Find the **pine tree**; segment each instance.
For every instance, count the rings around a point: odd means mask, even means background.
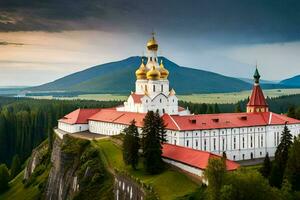
[[[161,155],[162,155],[162,151],[161,138],[159,127],[157,125],[157,119],[153,111],[149,111],[145,117],[144,120],[144,125],[142,129],[142,137],[143,139],[142,144],[144,159],[144,166],[147,172],[151,174],[156,174],[161,172],[163,168],[163,163]]]
[[[261,174],[266,178],[268,178],[271,172],[271,167],[272,167],[270,159],[268,153],[267,153],[264,159],[263,165],[261,169],[260,170]]]
[[[123,159],[126,165],[131,165],[133,169],[136,169],[136,167],[138,163],[139,157],[138,152],[140,147],[139,142],[139,137],[138,130],[135,124],[136,122],[133,120],[129,126],[130,127],[128,127],[124,129],[125,137],[124,135],[123,150]]]
[[[208,182],[207,193],[210,200],[218,200],[221,194],[221,189],[224,182],[224,180],[226,172],[226,168],[225,164],[222,159],[216,158],[212,158],[210,159],[209,160],[208,165],[204,173],[204,176],[205,178]]]
[[[214,113],[220,113],[220,110],[218,104],[214,104]]]
[[[166,138],[166,126],[163,119],[160,116],[158,112],[157,113],[156,111],[155,116],[156,123],[158,130],[159,133],[158,133],[160,137],[160,141],[161,143],[165,143],[167,141]]]
[[[9,180],[9,174],[8,169],[5,164],[1,164],[0,167],[0,192],[2,192],[6,190],[7,188],[8,190],[9,184],[8,186]]]
[[[238,113],[242,112],[242,110],[240,102],[239,101],[236,105],[235,110],[236,113]]]
[[[289,107],[288,110],[287,116],[292,118],[296,118],[296,107],[293,105]]]
[[[285,175],[289,182],[292,186],[293,190],[295,190],[300,191],[300,136],[298,136],[298,137],[294,139],[294,142],[290,149],[289,153],[289,157],[287,163],[286,169],[285,171]]]
[[[276,182],[274,183],[271,182],[272,185],[279,187],[281,187],[281,185],[283,178],[284,173],[288,159],[289,148],[290,148],[293,142],[292,141],[292,135],[289,130],[286,124],[284,127],[284,129],[281,135],[281,139],[280,143],[277,148],[275,154],[275,162],[277,166],[279,171],[277,175]]]
[[[210,104],[207,108],[206,114],[212,114],[213,113],[213,109],[211,105]]]
[[[10,179],[12,179],[18,175],[21,170],[21,163],[18,155],[16,154],[13,158],[10,171]]]

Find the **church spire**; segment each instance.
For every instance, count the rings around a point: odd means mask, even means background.
[[[266,101],[262,90],[259,84],[260,75],[257,68],[257,64],[256,67],[254,75],[254,85],[252,91],[252,93],[249,99],[249,101],[247,105],[247,111],[248,113],[257,112],[268,112],[268,105]]]
[[[254,76],[254,80],[256,84],[259,84],[260,75],[258,71],[257,64],[256,67],[255,72],[253,78]]]

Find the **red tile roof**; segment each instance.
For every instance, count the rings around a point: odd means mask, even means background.
[[[166,128],[170,130],[203,130],[212,129],[231,128],[246,127],[255,126],[276,125],[285,124],[286,121],[289,124],[295,124],[300,123],[300,121],[295,119],[290,118],[285,115],[282,115],[270,112],[262,112],[260,113],[233,113],[211,114],[189,115],[184,116],[176,115],[172,115],[164,114],[163,118],[167,126]],[[118,111],[114,108],[110,108],[108,109],[79,109],[72,112],[58,121],[64,122],[70,124],[84,124],[88,123],[88,120],[99,121],[122,124],[129,125],[134,118],[138,127],[143,127],[143,120],[146,114],[147,113],[141,113]]]
[[[87,124],[88,122],[88,118],[101,110],[102,109],[78,109],[66,115],[61,119],[58,121],[70,124]]]
[[[266,107],[268,106],[263,93],[261,88],[260,85],[254,85],[253,88],[252,93],[250,97],[249,101],[247,105],[250,106],[261,106]]]
[[[163,144],[163,152],[162,156],[165,158],[173,160],[199,169],[205,170],[208,164],[208,162],[210,158],[221,158],[221,156],[209,152],[197,150],[190,148],[175,145],[169,144]],[[227,159],[226,162],[226,167],[228,171],[235,170],[239,167],[239,166],[240,165],[233,161]]]
[[[141,103],[141,98],[145,96],[146,95],[137,94],[133,93],[132,95],[131,93],[131,97],[132,97],[134,102],[137,103]]]
[[[98,121],[108,122],[113,123],[129,125],[132,120],[135,120],[136,122],[136,126],[141,127],[143,126],[143,120],[146,114],[147,113],[140,113],[128,112],[118,111],[115,109],[100,109],[102,110],[98,112],[89,118],[89,120]]]
[[[260,113],[233,113],[211,114],[189,115],[185,116],[173,115],[168,115],[166,114],[162,116],[168,129],[175,130],[204,130],[211,129],[230,128],[241,127],[260,126],[264,126],[269,124],[273,125],[280,124],[285,124],[286,121],[289,124],[293,124],[300,123],[300,121],[286,116],[270,112],[264,112]]]

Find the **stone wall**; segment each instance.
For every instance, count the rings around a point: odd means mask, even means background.
[[[145,199],[145,194],[140,185],[130,178],[124,175],[118,174],[116,176],[115,174],[114,189],[114,199],[117,200],[141,200]]]

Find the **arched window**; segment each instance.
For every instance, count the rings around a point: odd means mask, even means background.
[[[253,153],[251,153],[250,156],[251,159],[253,159]]]
[[[155,85],[153,85],[153,92],[155,92]]]
[[[160,103],[162,103],[162,99],[160,99]]]
[[[163,92],[163,85],[161,85],[161,92]]]

